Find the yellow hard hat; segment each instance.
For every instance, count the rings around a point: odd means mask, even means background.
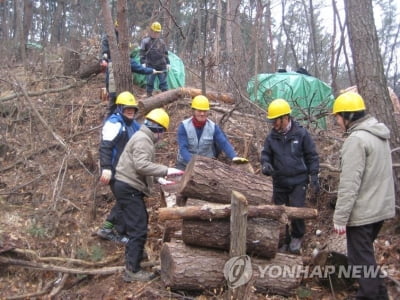
[[[152,110],[146,115],[146,119],[147,119],[156,123],[160,125],[165,129],[168,130],[170,119],[169,121],[169,116],[165,110],[161,108],[157,108]]]
[[[210,107],[208,98],[202,95],[197,95],[199,96],[194,97],[192,101],[191,108],[194,109],[199,110],[206,111],[210,110]]]
[[[125,92],[122,92],[118,95],[115,103],[121,105],[125,105],[123,106],[138,108],[138,105],[136,100],[133,94],[128,91],[123,91]]]
[[[155,31],[156,32],[161,32],[162,28],[160,23],[158,22],[153,22],[151,25],[151,30]]]
[[[335,114],[342,112],[350,112],[361,111],[366,109],[363,98],[357,93],[353,92],[345,92],[337,97],[333,105],[333,109],[332,113]]]
[[[291,113],[291,109],[289,104],[286,100],[282,99],[276,99],[272,101],[268,107],[267,112],[267,118],[271,120],[275,119],[277,118]]]

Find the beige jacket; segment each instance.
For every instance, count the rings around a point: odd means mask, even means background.
[[[167,174],[168,167],[166,166],[154,163],[155,151],[155,137],[152,131],[147,126],[142,125],[140,130],[134,134],[125,147],[117,164],[115,178],[126,183],[147,195],[149,195],[153,184],[153,176],[162,177],[166,176]]]
[[[391,152],[389,144],[390,131],[383,123],[379,123],[374,117],[368,116],[354,122],[348,131],[349,135],[342,146],[341,153],[341,170],[337,201],[333,218],[334,223],[338,225],[357,226],[370,224],[390,218],[395,217],[395,201],[394,184],[392,172],[392,165]]]

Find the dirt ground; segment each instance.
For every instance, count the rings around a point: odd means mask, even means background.
[[[99,184],[98,149],[102,122],[107,110],[107,103],[100,100],[99,92],[104,82],[101,74],[79,88],[28,97],[23,96],[0,102],[0,259],[0,299],[39,299],[43,298],[72,299],[221,299],[223,291],[208,290],[196,293],[185,291],[172,291],[164,286],[159,276],[149,283],[123,283],[121,272],[124,263],[124,248],[120,245],[100,239],[93,234],[101,224],[111,207],[114,200],[108,187]],[[218,122],[224,119],[223,127],[239,155],[248,157],[256,173],[259,173],[259,156],[268,127],[263,114],[244,102],[238,106],[238,112],[225,119],[221,112],[232,107],[214,102],[211,118]],[[313,251],[331,250],[343,242],[332,230],[332,214],[339,173],[323,167],[320,173],[322,192],[316,204],[307,200],[307,206],[317,208],[319,212],[317,220],[308,220],[302,257],[305,264],[312,263]],[[387,266],[391,271],[391,279],[385,279],[392,299],[400,299],[400,225],[399,218],[386,222],[375,244],[378,263]],[[157,161],[173,167],[176,157],[176,129],[179,122],[190,115],[189,98],[169,104],[166,108],[171,117],[170,130],[157,148]],[[338,128],[329,123],[327,131],[311,129],[319,150],[321,163],[338,168],[338,154],[342,141]],[[162,236],[165,225],[157,220],[157,210],[162,204],[158,189],[146,201],[149,213],[149,235],[146,247],[150,261],[157,261],[162,243]],[[26,75],[21,69],[16,77],[0,82],[1,98],[11,94],[20,85],[30,92],[62,88],[68,84],[70,79],[57,77],[41,80],[19,81],[18,76]],[[289,299],[344,299],[355,290],[355,285],[348,290],[332,292],[330,288],[313,279],[302,280],[301,285]],[[287,299],[280,296],[251,291],[247,299]],[[137,89],[135,94],[140,100],[145,91]],[[93,271],[89,276],[78,271],[88,269]]]

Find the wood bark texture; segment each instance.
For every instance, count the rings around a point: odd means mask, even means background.
[[[164,243],[160,253],[161,265],[161,278],[166,286],[174,290],[202,290],[223,287],[225,280],[223,272],[224,266],[230,257],[227,252],[213,250],[205,248],[197,248],[188,246],[182,243],[174,242],[170,243]],[[256,259],[252,258],[253,276],[255,288],[260,291],[274,293],[286,296],[292,295],[299,286],[301,281],[301,276],[288,276],[283,271],[281,275],[274,271],[288,266],[291,268],[302,268],[302,260],[300,256],[279,253],[272,259]]]
[[[181,187],[180,194],[186,197],[191,197],[217,203],[230,203],[232,190],[242,193],[246,198],[250,206],[251,205],[271,204],[272,200],[272,183],[270,179],[264,176],[255,175],[250,173],[239,170],[222,162],[210,158],[194,155],[187,167],[181,183]]]
[[[231,206],[227,205],[208,203],[204,201],[192,199],[189,200],[191,204],[197,204],[196,206],[172,207],[160,208],[158,211],[158,217],[160,221],[179,219],[197,219],[204,220],[229,218],[231,211]],[[286,224],[286,218],[292,219],[293,218],[307,219],[316,218],[318,215],[318,210],[311,208],[307,208],[291,207],[279,205],[262,205],[254,206],[248,206],[248,216],[251,217],[270,218],[278,220],[284,220]]]
[[[202,220],[183,220],[182,227],[182,240],[188,245],[226,250],[230,250],[230,223],[229,219],[218,219],[210,221]],[[271,258],[275,256],[278,248],[280,227],[279,223],[273,220],[260,218],[250,218],[247,225],[246,252],[249,255],[267,258]]]

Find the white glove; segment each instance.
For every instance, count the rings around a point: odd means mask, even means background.
[[[103,57],[104,59],[108,59],[108,57],[107,53],[103,53]]]
[[[153,69],[153,74],[159,74],[164,72],[162,71],[158,71],[155,69]]]
[[[168,185],[175,184],[175,182],[173,181],[171,181],[161,177],[159,177],[157,181],[158,181],[159,184],[164,185]]]
[[[168,176],[179,176],[184,174],[184,171],[174,168],[168,168],[167,175]]]
[[[346,233],[346,226],[344,225],[340,225],[334,224],[334,231],[340,235]]]
[[[146,68],[146,64],[144,64],[146,63],[142,64],[142,67]]]
[[[168,63],[166,66],[166,70],[169,71],[170,71],[171,67]]]
[[[100,182],[104,184],[108,184],[110,182],[112,175],[112,171],[108,169],[103,169],[101,174],[100,181]]]

